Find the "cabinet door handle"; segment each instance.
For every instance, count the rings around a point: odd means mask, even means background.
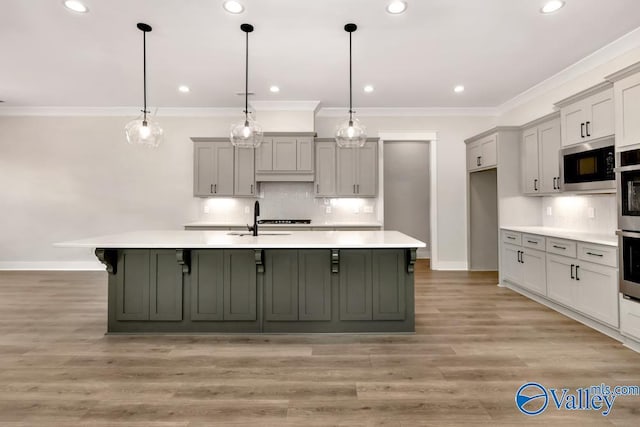
[[[587,121],[586,124],[586,136],[589,137],[591,136],[589,128],[590,122],[591,121]]]
[[[356,186],[357,185],[353,184],[353,194],[357,193],[356,192]]]
[[[580,280],[579,275],[578,277],[579,267],[580,266],[576,265],[575,272],[575,278],[578,282]]]
[[[319,184],[316,184],[316,193],[319,193]]]
[[[214,186],[215,185],[211,184],[210,189],[210,193],[212,193],[213,195],[214,191]]]
[[[217,184],[214,184],[214,193],[217,193]]]
[[[538,191],[538,189],[537,182],[538,184],[538,179],[534,179],[534,191]]]
[[[520,252],[518,249],[517,254],[517,262],[520,263]]]
[[[571,279],[575,279],[574,272],[575,265],[573,264],[571,264]]]
[[[252,183],[250,186],[250,193],[253,194],[254,192],[254,186]]]
[[[555,176],[553,179],[553,189],[556,190],[557,188],[557,183],[556,185],[557,179]]]
[[[560,183],[560,177],[557,177],[557,188],[555,189],[560,190],[561,190]]]
[[[584,138],[585,137],[584,132],[584,128],[585,124],[583,123],[581,123],[581,138]]]
[[[592,256],[603,257],[603,254],[599,254],[590,252],[586,252],[586,254]]]
[[[557,245],[553,245],[553,248],[564,250],[566,250],[566,247],[559,246]]]
[[[479,156],[479,164],[480,162],[479,166],[482,166],[482,156]]]
[[[357,194],[360,194],[360,188],[358,187],[360,187],[358,183],[356,187],[357,189]]]

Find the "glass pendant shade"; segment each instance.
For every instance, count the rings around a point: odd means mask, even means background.
[[[241,148],[256,148],[260,146],[263,141],[263,131],[261,126],[252,118],[251,114],[247,114],[245,119],[241,121],[231,125],[230,134],[230,138],[232,145]]]
[[[158,147],[162,141],[163,134],[163,130],[157,122],[147,117],[143,114],[131,121],[125,126],[125,131],[128,144],[139,144],[154,148]]]
[[[350,118],[339,124],[336,130],[335,139],[338,146],[344,148],[358,148],[364,146],[367,138],[366,133],[366,128],[355,118]]]

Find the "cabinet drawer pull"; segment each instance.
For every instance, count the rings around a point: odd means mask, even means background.
[[[581,124],[581,138],[584,138],[585,137],[584,132],[584,125],[586,124],[582,123]]]
[[[535,244],[536,244],[536,245],[540,242],[529,240],[526,241],[531,244]]]
[[[515,237],[511,236],[507,236],[507,239],[513,240],[517,239]]]
[[[564,250],[568,249],[565,247],[560,246],[556,245],[553,245],[553,248]]]
[[[592,256],[603,257],[603,254],[599,254],[590,252],[586,252],[586,254]]]
[[[573,264],[571,264],[571,279],[575,279],[574,272],[575,265]]]

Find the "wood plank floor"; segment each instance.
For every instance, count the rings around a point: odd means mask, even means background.
[[[640,356],[609,338],[496,284],[498,279],[494,273],[430,272],[427,265],[419,262],[416,277],[416,335],[290,335],[106,336],[106,272],[0,272],[0,426],[190,426],[227,425],[267,426],[384,425],[392,426],[631,425],[640,425],[640,397],[618,397],[609,417],[590,411],[567,412],[550,409],[535,418],[520,414],[514,405],[515,390],[526,381],[537,381],[548,387],[575,388],[599,383],[640,385]]]

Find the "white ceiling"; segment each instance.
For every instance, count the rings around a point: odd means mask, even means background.
[[[222,10],[222,0],[84,0],[91,12],[83,15],[67,11],[60,0],[2,0],[0,7],[0,100],[5,100],[4,106],[81,106],[104,107],[139,106],[142,102],[142,36],[135,23],[144,21],[154,27],[147,38],[149,105],[153,107],[234,107],[243,104],[237,93],[244,90],[244,35],[238,26],[246,21],[256,27],[250,38],[250,89],[258,100],[320,100],[323,107],[345,107],[348,103],[348,36],[342,28],[346,22],[355,22],[359,27],[354,36],[354,103],[356,107],[495,107],[640,26],[640,0],[566,0],[566,6],[552,16],[539,13],[544,0],[409,0],[407,13],[395,17],[385,12],[386,0],[240,0],[246,7],[242,15],[231,15]],[[468,88],[463,95],[453,94],[454,85],[461,83]],[[193,92],[183,95],[176,89],[181,83],[190,86]],[[375,85],[375,92],[367,95],[361,90],[365,84]],[[281,87],[279,95],[268,92],[271,83]]]

